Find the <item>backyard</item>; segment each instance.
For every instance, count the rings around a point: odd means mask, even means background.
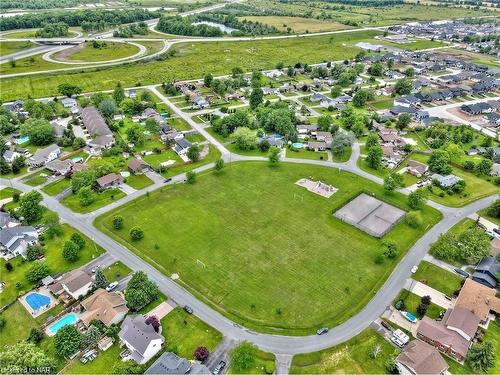
[[[375,265],[374,258],[382,250],[380,241],[332,217],[331,212],[362,191],[372,192],[389,202],[408,210],[406,198],[398,194],[385,197],[382,187],[351,174],[324,167],[282,164],[277,168],[271,168],[265,163],[248,162],[229,165],[220,173],[204,173],[194,185],[178,185],[162,188],[97,218],[96,225],[168,275],[179,273],[181,284],[233,319],[259,330],[292,334],[309,334],[318,326],[338,324],[354,314],[365,304],[388,276],[399,259],[387,260],[384,265]],[[395,242],[402,255],[428,228],[439,220],[441,214],[427,206],[422,212],[424,220],[429,225],[415,230],[401,222],[383,238]],[[308,192],[294,183],[305,175],[331,184],[340,189],[329,200]],[[130,242],[129,231],[134,225],[144,229],[145,237],[137,242]],[[126,218],[123,229],[117,231],[112,228],[111,219],[117,213]],[[364,269],[358,274],[355,269]]]
[[[454,291],[458,290],[461,286],[462,277],[449,271],[443,269],[427,261],[423,261],[419,264],[417,272],[412,275],[413,279],[421,282],[449,296],[452,296]]]

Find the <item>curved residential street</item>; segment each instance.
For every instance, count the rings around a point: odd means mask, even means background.
[[[438,237],[464,218],[492,204],[499,197],[495,195],[474,202],[462,208],[446,207],[431,201],[427,203],[440,210],[443,215],[443,219],[422,236],[412,247],[396,267],[384,284],[363,309],[346,321],[330,330],[327,334],[320,336],[313,334],[309,336],[284,336],[258,333],[238,325],[196,297],[148,263],[93,226],[95,217],[109,211],[146,193],[166,185],[160,181],[148,187],[135,192],[94,212],[87,214],[78,214],[73,212],[58,201],[39,190],[43,196],[43,204],[58,213],[62,221],[75,227],[105,249],[111,255],[135,271],[144,271],[148,277],[157,283],[161,291],[180,305],[190,305],[198,317],[221,332],[228,339],[237,341],[246,340],[252,342],[262,350],[282,355],[290,355],[321,350],[338,344],[350,339],[369,326],[371,322],[378,318],[397,295],[411,273],[411,268],[419,263],[425,256],[430,246]],[[180,110],[158,91],[154,85],[150,89],[166,104],[218,149],[226,162],[235,162],[249,160],[268,161],[262,157],[247,157],[231,153],[225,147],[185,113]],[[337,168],[353,173],[381,184],[381,179],[359,169],[356,164],[359,154],[359,145],[355,144],[350,160],[345,163],[336,163],[325,161],[287,158],[283,158],[281,162],[321,165],[326,167]],[[25,192],[33,190],[30,186],[24,184],[18,179],[11,180],[0,179],[2,185],[11,186]],[[173,177],[170,183],[182,183],[185,179],[185,173]],[[198,172],[212,168],[214,164],[208,164],[195,170]],[[407,194],[407,190],[402,190],[402,194]]]

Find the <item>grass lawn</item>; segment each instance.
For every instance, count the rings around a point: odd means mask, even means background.
[[[464,279],[458,275],[443,269],[427,261],[422,261],[419,265],[416,273],[412,275],[413,279],[421,282],[449,296],[452,296],[454,291],[460,288],[461,282]]]
[[[187,313],[182,308],[177,307],[161,320],[162,334],[167,338],[166,343],[166,351],[174,351],[180,356],[190,360],[194,359],[194,352],[197,347],[204,346],[211,352],[214,350],[222,339],[222,334],[195,316]]]
[[[137,175],[131,174],[126,180],[126,184],[137,190],[143,189],[144,188],[153,184],[153,181],[150,179],[145,175]]]
[[[478,212],[478,214],[482,217],[500,226],[500,218],[494,217],[488,214],[488,209],[484,209]],[[0,193],[1,195],[1,190]]]
[[[55,196],[67,189],[71,187],[71,180],[67,178],[63,178],[63,179],[58,180],[51,183],[43,187],[42,190],[46,193],[51,196]]]
[[[325,152],[317,152],[305,149],[306,148],[293,150],[289,148],[286,151],[286,157],[291,158],[307,159],[320,160],[328,160],[328,154]]]
[[[275,369],[275,358],[274,354],[261,351],[262,350],[257,350],[255,358],[255,362],[253,366],[247,370],[243,371],[236,371],[230,366],[227,373],[230,374],[267,374],[270,372],[266,372],[266,367],[269,369]]]
[[[81,363],[78,357],[70,364],[63,370],[64,374],[108,374],[112,373],[113,368],[115,364],[119,363],[121,360],[119,356],[120,353],[123,349],[116,343],[105,352],[99,351],[96,359],[92,361],[85,364]]]
[[[105,276],[109,283],[120,280],[121,279],[128,275],[133,271],[121,262],[119,261],[118,261],[103,270],[103,272]]]
[[[242,17],[237,17],[242,20],[246,19],[253,22],[259,22],[276,27],[279,31],[286,32],[288,27],[292,28],[292,32],[298,33],[311,32],[331,31],[348,29],[351,27],[335,22],[315,19],[313,18],[280,16],[246,16]]]
[[[22,181],[23,182],[28,185],[34,187],[42,184],[46,182],[48,176],[52,175],[52,173],[44,169],[41,170],[35,173],[29,175],[23,178]]]
[[[251,150],[243,150],[238,147],[235,143],[231,143],[227,145],[226,144],[226,149],[233,153],[248,156],[258,156],[267,157],[268,155],[268,151],[264,152],[262,151],[257,147]]]
[[[79,45],[67,50],[57,53],[53,57],[54,59],[64,61],[92,62],[114,60],[126,57],[131,56],[138,52],[139,50],[137,46],[128,43],[108,42],[104,42],[104,46],[98,48],[94,48],[91,42],[87,42],[83,46]]]
[[[417,307],[421,302],[421,297],[405,289],[404,288],[398,296],[394,301],[394,305],[398,300],[403,300],[405,305],[404,310],[409,312],[413,314],[414,316],[418,317],[417,311]],[[440,312],[446,310],[439,306],[431,302],[431,303],[425,315],[433,319],[439,318]]]
[[[78,195],[72,194],[62,200],[61,203],[75,212],[80,213],[86,213],[91,212],[106,205],[111,203],[116,200],[120,199],[127,195],[117,188],[113,188],[102,192],[96,193],[94,202],[87,206],[81,206]]]
[[[279,332],[294,334],[309,334],[319,326],[332,326],[352,316],[366,303],[389,275],[400,258],[388,261],[383,265],[375,265],[374,258],[381,248],[381,241],[333,217],[330,213],[364,190],[374,193],[389,202],[408,210],[406,197],[399,194],[385,196],[382,187],[349,173],[323,167],[282,163],[276,168],[269,167],[267,163],[245,162],[228,165],[221,174],[207,172],[193,185],[176,185],[159,189],[146,197],[142,197],[97,218],[95,223],[97,227],[118,240],[166,274],[178,273],[182,285],[231,318],[262,331]],[[402,222],[383,238],[396,242],[401,255],[429,228],[413,229]],[[294,183],[307,175],[331,184],[340,190],[331,198],[327,199],[308,192]],[[140,225],[146,234],[143,240],[133,244],[128,242],[130,227]],[[441,214],[427,206],[422,213],[425,222],[431,226],[439,220]],[[111,219],[117,213],[127,218],[123,229],[116,231],[112,228]],[[352,271],[355,267],[362,267],[364,271],[361,275]],[[356,265],[351,261],[355,253]],[[264,290],[262,285],[273,285]],[[309,304],[301,303],[306,297]],[[201,268],[199,260],[206,266]]]
[[[368,105],[374,109],[377,110],[387,109],[393,106],[394,98],[390,96],[378,96],[372,101],[368,102]]]
[[[220,152],[213,146],[209,144],[209,153],[205,158],[194,163],[190,162],[185,163],[181,162],[175,164],[167,168],[167,170],[162,172],[162,176],[168,177],[189,171],[197,168],[204,165],[215,162],[216,160],[220,158]]]
[[[16,52],[18,52],[35,46],[33,42],[27,41],[1,41],[0,44],[0,56],[6,56]]]
[[[0,190],[0,200],[1,200],[13,197],[14,194],[17,193],[21,194],[21,191],[18,190],[14,188],[8,187],[6,187]]]
[[[63,232],[61,236],[50,239],[46,238],[44,247],[45,255],[45,261],[50,269],[52,274],[65,272],[83,265],[104,252],[104,250],[95,244],[88,238],[82,235],[86,241],[86,246],[80,253],[80,257],[75,263],[69,263],[63,258],[61,253],[64,243],[69,240],[72,234],[79,231],[66,224],[61,224]],[[0,280],[6,284],[2,293],[0,293],[0,307],[9,303],[15,299],[20,293],[24,293],[31,289],[33,285],[27,281],[24,275],[27,270],[31,268],[32,263],[24,260],[20,257],[16,257],[9,262],[15,267],[11,272],[6,272],[4,264],[7,262],[3,259],[0,259],[0,266],[2,271],[0,273]],[[15,287],[17,282],[23,284],[19,290]]]
[[[385,364],[392,355],[400,351],[395,348],[383,338],[370,328],[367,328],[356,336],[346,342],[325,350],[318,352],[297,355],[293,357],[290,373],[295,374],[330,374],[334,373],[343,374],[381,374],[386,373]],[[370,353],[376,345],[380,345],[382,349],[377,358],[373,359],[370,357]]]

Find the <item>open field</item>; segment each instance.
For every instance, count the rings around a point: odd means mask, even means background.
[[[120,189],[113,188],[95,194],[95,200],[90,205],[86,206],[82,206],[79,199],[77,194],[72,194],[62,200],[61,203],[75,212],[80,213],[87,213],[93,211],[125,196],[125,192],[124,194]]]
[[[464,60],[471,62],[471,63],[482,64],[486,65],[490,67],[500,67],[500,62],[498,58],[494,56],[483,54],[476,53],[459,49],[452,48],[449,48],[442,50],[442,53],[456,56]]]
[[[55,196],[67,189],[71,187],[71,180],[67,178],[64,178],[50,183],[43,187],[42,190],[46,193],[51,196]]]
[[[18,52],[35,46],[34,43],[27,41],[11,41],[13,42],[7,41],[1,41],[0,44],[0,56],[6,56],[16,52]]]
[[[254,22],[260,22],[275,27],[282,32],[287,32],[287,28],[290,27],[294,33],[299,33],[331,31],[348,29],[351,27],[335,22],[315,19],[313,18],[280,16],[245,16],[238,19],[242,20],[245,19]]]
[[[139,50],[137,46],[128,43],[106,42],[100,42],[102,43],[99,48],[95,48],[91,42],[87,42],[57,53],[53,55],[53,58],[60,61],[96,62],[120,59],[126,57],[131,56],[138,52]]]
[[[182,285],[233,319],[259,330],[295,334],[310,334],[312,330],[320,326],[332,326],[350,317],[365,304],[388,276],[399,259],[387,260],[383,266],[375,264],[374,257],[382,250],[380,241],[331,216],[331,212],[359,193],[363,189],[374,193],[385,200],[407,210],[406,199],[403,195],[384,196],[382,187],[351,174],[324,167],[282,164],[277,168],[270,168],[266,163],[248,162],[228,165],[221,174],[207,172],[193,185],[176,185],[158,190],[97,218],[95,223],[97,227],[118,240],[166,274],[178,273]],[[408,247],[429,228],[412,229],[404,223],[399,223],[384,239],[396,242],[402,256]],[[295,184],[297,180],[311,175],[340,189],[330,200],[310,193]],[[145,238],[135,243],[129,243],[129,228],[138,225],[145,231]],[[439,220],[440,214],[427,206],[423,211],[424,221],[431,226]],[[111,219],[116,213],[126,217],[124,228],[118,232],[112,228]],[[364,269],[360,275],[353,269]]]
[[[81,72],[65,72],[2,79],[3,90],[0,94],[0,100],[15,99],[28,96],[39,97],[51,96],[57,93],[57,86],[62,83],[75,82],[85,91],[96,91],[114,88],[117,82],[122,82],[123,86],[130,86],[164,82],[174,79],[185,79],[201,77],[210,72],[215,75],[229,74],[234,66],[238,66],[247,71],[259,69],[272,69],[279,61],[287,65],[299,62],[316,63],[331,60],[341,60],[353,57],[361,50],[354,45],[361,41],[374,41],[373,37],[381,33],[377,31],[364,30],[350,33],[272,40],[233,42],[222,42],[179,44],[175,46],[177,52],[175,56],[164,61],[155,61],[144,63],[135,63]],[[410,43],[407,47],[414,48],[416,43]],[[2,69],[1,74],[7,74]]]
[[[433,264],[423,260],[418,266],[418,269],[416,273],[412,275],[413,279],[421,282],[449,296],[452,296],[454,291],[458,290],[461,285],[462,277],[449,271],[443,269]]]
[[[28,29],[16,31],[17,30],[11,31],[6,31],[2,32],[1,37],[6,39],[13,38],[36,38],[36,33],[38,29],[37,28],[35,29]],[[69,29],[68,36],[69,37],[74,37],[78,34],[74,31]]]
[[[353,338],[346,342],[331,348],[318,352],[297,355],[293,357],[292,365],[289,371],[293,374],[330,374],[334,373],[343,374],[381,374],[386,373],[385,364],[392,354],[399,351],[369,327]],[[381,351],[375,359],[371,358],[370,353],[376,345],[381,345]]]

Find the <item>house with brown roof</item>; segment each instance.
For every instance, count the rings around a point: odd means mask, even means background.
[[[445,374],[449,367],[436,348],[420,340],[413,340],[404,348],[396,359],[396,364],[400,375],[439,374]]]
[[[69,294],[72,298],[77,299],[81,296],[86,295],[89,291],[91,287],[92,283],[92,279],[89,274],[84,271],[80,269],[76,269],[67,273],[63,276],[59,282],[62,288],[62,290]]]
[[[417,177],[421,177],[422,176],[427,172],[428,168],[426,164],[418,162],[419,161],[409,160],[408,162],[407,171],[408,173]]]
[[[118,186],[124,182],[123,177],[119,174],[115,173],[111,173],[97,179],[96,183],[99,189],[102,190]]]
[[[108,327],[121,321],[122,321],[129,310],[124,299],[120,294],[113,292],[109,292],[99,287],[92,295],[81,302],[81,306],[86,310],[80,319],[88,326],[92,320],[98,320]]]
[[[465,282],[456,301],[455,308],[460,307],[471,311],[479,320],[479,324],[486,325],[488,322],[491,312],[500,313],[500,299],[496,295],[496,291],[477,282],[468,278]]]
[[[133,174],[142,174],[147,171],[151,170],[151,167],[144,161],[140,159],[134,158],[129,161],[128,166],[128,170]]]

